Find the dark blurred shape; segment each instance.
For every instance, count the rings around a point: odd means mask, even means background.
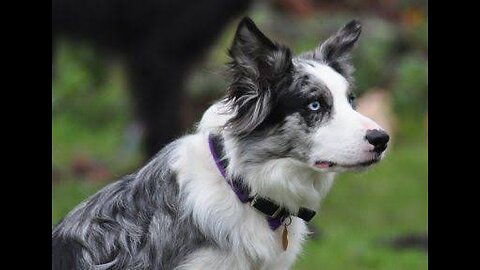
[[[408,234],[404,235],[400,235],[388,240],[382,241],[383,242],[388,245],[397,250],[412,249],[417,249],[422,250],[426,252],[428,252],[428,235],[426,234]]]
[[[245,11],[249,4],[250,0],[185,0],[181,1],[163,0],[145,0],[141,1],[121,0],[52,0],[52,52],[54,52],[55,40],[60,37],[81,41],[86,40],[100,50],[122,57],[129,73],[135,112],[145,131],[144,143],[147,155],[151,157],[167,143],[180,134],[180,110],[184,84],[193,64],[201,58],[228,22]]]
[[[308,16],[312,15],[313,9],[313,4],[311,0],[276,0],[278,1],[273,1],[273,3],[274,7],[279,8],[279,9],[289,13],[294,14],[301,17],[304,16]]]

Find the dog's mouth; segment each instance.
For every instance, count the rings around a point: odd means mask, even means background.
[[[321,169],[325,169],[334,168],[339,167],[337,168],[352,169],[358,169],[365,168],[376,163],[381,160],[379,159],[381,158],[375,158],[370,160],[362,162],[351,164],[341,164],[330,161],[328,161],[320,160],[315,162],[314,166]]]

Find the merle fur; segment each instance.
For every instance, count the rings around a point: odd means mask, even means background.
[[[249,18],[244,18],[240,23],[236,32],[234,40],[229,52],[231,59],[229,70],[232,81],[229,87],[225,102],[231,102],[237,113],[229,122],[232,131],[239,135],[247,134],[251,132],[266,119],[272,108],[270,101],[275,98],[274,94],[281,88],[291,83],[291,76],[289,75],[293,69],[291,51],[287,47],[274,43],[263,34]]]
[[[173,269],[190,253],[205,245],[213,245],[199,230],[193,222],[190,215],[183,215],[181,209],[183,198],[179,193],[175,175],[165,163],[172,160],[172,154],[178,142],[174,142],[161,151],[153,160],[137,173],[128,176],[104,188],[74,210],[61,222],[54,229],[52,235],[52,251],[53,269],[92,269],[95,265],[97,269]]]

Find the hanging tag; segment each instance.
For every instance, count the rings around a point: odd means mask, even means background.
[[[291,223],[291,217],[289,216],[287,221],[284,223],[284,227],[282,237],[282,246],[284,251],[286,251],[288,247],[288,234],[287,225],[288,227]]]
[[[288,233],[287,226],[284,225],[284,228],[282,238],[282,243],[283,249],[285,252],[288,246]]]

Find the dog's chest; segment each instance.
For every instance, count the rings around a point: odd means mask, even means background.
[[[273,231],[268,229],[273,236],[270,242],[262,242],[258,241],[256,244],[269,251],[263,255],[263,259],[258,260],[255,265],[256,269],[289,269],[302,249],[303,243],[308,231],[303,220],[292,216],[292,221],[290,225],[285,228],[284,225],[280,226],[277,230]],[[287,240],[288,244],[285,241]]]
[[[291,224],[287,227],[288,233],[288,247],[284,251],[282,243],[284,225],[273,231],[269,228],[266,217],[248,204],[242,204],[220,174],[203,143],[195,143],[190,147],[188,152],[182,153],[178,162],[175,167],[181,192],[184,198],[183,203],[183,209],[192,216],[195,223],[213,245],[204,247],[190,254],[178,268],[179,269],[289,269],[300,251],[305,237],[308,232],[304,221],[296,217],[292,217]],[[196,162],[192,164],[187,161],[196,156]],[[190,164],[190,166],[181,166],[185,164]]]
[[[288,247],[284,251],[282,243],[283,233],[284,227],[282,226],[273,232],[266,224],[265,220],[259,220],[257,216],[255,220],[251,220],[251,217],[245,217],[244,224],[239,224],[238,233],[230,234],[230,247],[226,249],[214,247],[203,248],[191,254],[185,262],[179,269],[243,269],[247,270],[256,269],[266,270],[275,269],[290,269],[295,260],[302,248],[305,237],[307,233],[307,229],[303,221],[297,218],[292,218],[292,223],[287,227],[288,235]],[[253,224],[261,226],[252,226]],[[260,224],[264,221],[265,224]]]

